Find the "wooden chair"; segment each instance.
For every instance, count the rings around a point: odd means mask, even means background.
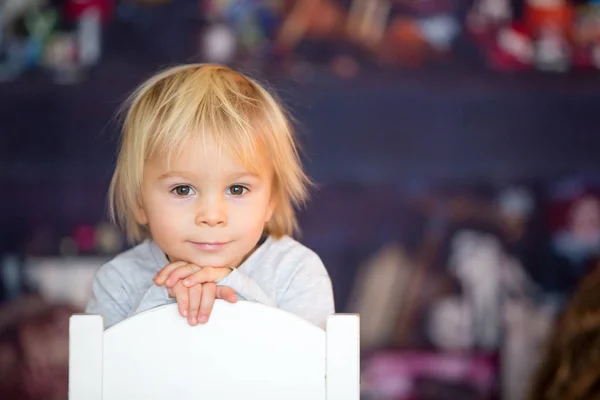
[[[158,399],[181,400],[201,399],[212,400],[254,399],[267,400],[358,400],[360,391],[359,374],[359,316],[338,314],[329,317],[325,331],[296,316],[275,308],[244,301],[232,304],[217,299],[209,323],[192,327],[179,315],[175,304],[159,307],[134,316],[104,331],[102,316],[96,315],[73,315],[70,321],[69,400],[143,400]]]

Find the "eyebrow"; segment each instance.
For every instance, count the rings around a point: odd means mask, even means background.
[[[191,180],[197,177],[193,174],[179,171],[170,171],[165,173],[164,173],[159,176],[159,180],[164,180],[170,178],[177,177]],[[256,173],[246,172],[234,172],[228,176],[229,179],[234,180],[245,178],[252,178],[259,179],[260,175]]]
[[[177,177],[191,180],[195,177],[193,174],[177,171],[170,171],[165,173],[164,173],[159,176],[159,180],[162,180],[170,178]]]
[[[246,172],[236,172],[238,173],[233,173],[229,175],[229,178],[233,180],[244,178],[250,178],[259,179],[260,177],[261,176],[256,173]]]

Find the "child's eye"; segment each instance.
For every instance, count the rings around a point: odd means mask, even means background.
[[[194,191],[189,185],[180,185],[171,190],[173,191],[172,192],[179,196],[184,197],[189,196],[196,193]]]
[[[230,195],[236,196],[240,196],[246,193],[247,193],[248,189],[245,187],[241,185],[231,185],[227,190],[227,194]]]

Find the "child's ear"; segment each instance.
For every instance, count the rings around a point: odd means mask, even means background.
[[[271,219],[273,215],[277,205],[277,203],[274,197],[275,196],[272,196],[268,206],[267,211],[265,217],[265,223],[268,223]]]
[[[148,223],[148,219],[143,205],[141,201],[138,201],[133,211],[134,211],[134,215],[137,223],[141,225],[147,225]]]

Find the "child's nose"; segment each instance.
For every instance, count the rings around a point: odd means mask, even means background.
[[[225,202],[221,199],[217,197],[203,199],[202,204],[201,204],[196,216],[196,225],[203,225],[212,227],[219,226],[223,226],[227,225],[227,216]]]

